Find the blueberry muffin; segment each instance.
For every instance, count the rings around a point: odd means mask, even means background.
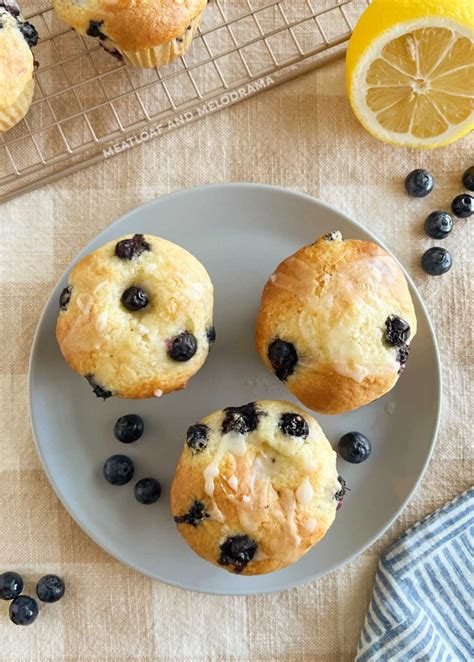
[[[30,108],[34,91],[34,59],[31,49],[38,42],[38,36],[34,26],[23,19],[18,6],[14,0],[9,0],[5,2],[0,0],[0,133],[8,131],[24,117]]]
[[[115,56],[136,67],[150,68],[166,64],[183,55],[189,47],[198,29],[207,0],[80,0],[54,0],[54,6],[59,16],[81,34],[97,38],[101,46]]]
[[[256,329],[257,348],[266,366],[309,408],[325,414],[342,413],[372,402],[393,388],[408,359],[411,344],[416,332],[416,316],[406,280],[396,260],[376,244],[367,241],[343,240],[340,232],[333,232],[303,248],[280,264],[264,288]]]
[[[282,401],[259,401],[239,407],[230,407],[213,413],[188,429],[186,443],[177,467],[171,490],[171,509],[180,533],[193,550],[203,558],[229,571],[249,575],[268,573],[286,567],[299,559],[324,536],[332,523],[345,490],[344,481],[338,479],[336,468],[336,455],[315,419],[295,405]]]
[[[87,379],[98,397],[148,398],[184,388],[189,380],[204,364],[215,337],[213,325],[213,287],[208,274],[200,262],[183,248],[156,236],[136,234],[106,244],[80,261],[69,274],[68,284],[60,296],[60,312],[57,322],[56,335],[62,353],[69,366]]]

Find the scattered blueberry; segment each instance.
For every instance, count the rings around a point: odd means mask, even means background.
[[[88,28],[86,32],[87,35],[92,37],[97,38],[102,41],[107,40],[107,36],[102,32],[101,28],[104,22],[105,21],[98,21],[90,20]]]
[[[115,255],[119,258],[125,260],[131,260],[141,255],[143,252],[151,250],[151,246],[145,239],[144,234],[135,234],[132,238],[119,241],[116,245],[115,250]]]
[[[56,602],[62,598],[65,592],[65,585],[63,580],[59,577],[55,575],[46,575],[39,580],[36,586],[36,592],[39,599],[43,602],[48,603],[52,603]]]
[[[134,490],[135,497],[140,503],[148,505],[157,502],[161,494],[161,485],[155,478],[143,478],[136,483]]]
[[[111,484],[121,486],[130,482],[134,474],[134,465],[131,459],[125,455],[117,454],[107,459],[103,468],[103,474],[106,480]]]
[[[283,413],[281,416],[278,424],[282,432],[286,435],[307,439],[309,432],[308,424],[301,415],[293,413]]]
[[[354,431],[347,433],[340,438],[338,446],[339,452],[342,458],[348,462],[357,464],[366,460],[369,456],[371,452],[371,444],[366,436],[359,432]]]
[[[85,376],[85,377],[89,383],[93,390],[94,394],[98,397],[105,399],[112,397],[112,392],[100,386],[95,380],[94,375],[89,374]]]
[[[457,217],[462,218],[467,218],[474,213],[474,197],[467,193],[463,193],[455,197],[452,202],[451,207],[453,212]]]
[[[197,351],[197,341],[194,335],[186,331],[185,331],[175,337],[170,341],[170,345],[168,353],[171,359],[180,362],[185,362],[193,358]]]
[[[23,580],[21,576],[15,572],[9,571],[0,574],[0,599],[7,600],[11,600],[20,595],[23,589]]]
[[[18,24],[21,33],[28,44],[31,48],[37,45],[39,38],[38,33],[35,27],[31,23],[27,22],[21,22]]]
[[[10,605],[9,612],[11,621],[17,625],[27,625],[31,624],[36,620],[38,613],[38,604],[32,597],[25,595],[20,595],[14,599]]]
[[[201,501],[195,500],[192,504],[188,512],[183,515],[174,517],[174,521],[178,524],[187,524],[196,527],[201,523],[204,519],[209,518],[209,513],[206,511],[205,506]]]
[[[426,273],[435,276],[444,274],[452,267],[452,256],[446,249],[439,247],[432,247],[425,252],[422,257],[421,262],[422,267]]]
[[[193,453],[198,453],[202,451],[207,447],[208,441],[208,437],[210,430],[208,426],[204,424],[196,423],[188,428],[187,432],[186,443]]]
[[[408,194],[413,197],[419,198],[427,196],[432,190],[434,185],[434,181],[431,173],[423,169],[416,169],[409,173],[405,180],[405,187]]]
[[[210,347],[215,343],[216,339],[216,331],[214,326],[209,326],[206,331],[206,335],[208,340],[209,346]]]
[[[59,302],[60,308],[61,310],[66,311],[68,307],[70,301],[71,295],[71,288],[72,287],[68,286],[63,289],[61,293]]]
[[[282,381],[286,381],[289,376],[293,374],[296,365],[298,361],[298,355],[294,346],[292,343],[280,339],[276,339],[268,346],[268,357],[277,377]]]
[[[335,500],[338,502],[337,509],[338,511],[342,505],[343,500],[345,495],[350,489],[347,485],[346,481],[341,477],[343,476],[338,476],[338,480],[341,486],[341,487],[334,495]]]
[[[473,191],[474,191],[474,165],[468,168],[464,173],[462,179],[463,184],[468,190]]]
[[[223,434],[233,431],[243,434],[247,434],[255,430],[258,425],[259,417],[263,415],[263,412],[257,410],[255,403],[254,402],[238,407],[228,407],[224,409],[225,415],[222,425],[222,430]]]
[[[131,443],[137,441],[143,435],[144,429],[144,424],[143,420],[140,416],[133,414],[121,416],[116,422],[114,428],[114,434],[117,440],[123,443]]]
[[[121,300],[123,304],[128,311],[135,312],[143,309],[149,304],[149,298],[146,292],[140,288],[135,286],[131,286],[122,294]]]
[[[227,538],[220,546],[220,555],[218,560],[219,564],[227,566],[230,565],[234,567],[234,572],[240,573],[253,558],[257,550],[257,543],[246,535],[238,535]]]
[[[407,342],[410,336],[410,325],[401,317],[394,315],[390,315],[385,322],[386,330],[384,336],[386,342],[391,346],[401,346]]]
[[[435,239],[443,239],[453,230],[453,220],[451,215],[446,212],[437,210],[428,215],[424,224],[424,228],[427,235]]]

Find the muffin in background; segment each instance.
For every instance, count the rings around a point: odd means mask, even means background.
[[[130,65],[141,68],[151,68],[167,64],[184,54],[189,47],[198,29],[207,0],[121,0],[83,0],[80,4],[75,0],[54,0],[54,7],[61,18],[80,34],[97,38],[101,46],[115,56],[126,61]]]
[[[171,509],[179,531],[191,548],[204,559],[234,573],[248,575],[263,574],[281,569],[297,561],[323,538],[333,521],[345,491],[345,482],[337,476],[336,455],[316,420],[297,406],[285,401],[258,401],[239,407],[228,407],[206,417],[188,429],[186,442],[177,467],[171,489]]]
[[[0,3],[0,133],[7,131],[23,119],[29,110],[34,95],[34,59],[31,49],[38,42],[38,36],[34,26],[24,20],[17,3],[13,0],[8,0],[8,2]]]
[[[97,397],[151,398],[184,388],[189,380],[204,364],[215,338],[213,323],[213,286],[205,268],[193,255],[170,241],[151,235],[136,234],[111,241],[82,259],[70,272],[67,285],[60,296],[56,335],[62,353],[69,366],[87,380]]]
[[[264,363],[304,405],[315,411],[326,414],[342,413],[363,406],[382,396],[394,387],[408,359],[411,343],[416,333],[416,318],[413,304],[405,277],[396,260],[379,246],[369,241],[344,240],[339,232],[333,232],[320,238],[314,243],[301,249],[283,261],[271,276],[264,289],[256,329],[257,348]]]

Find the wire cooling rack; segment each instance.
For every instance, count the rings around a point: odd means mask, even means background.
[[[205,12],[201,29],[184,58],[157,70],[139,70],[128,67],[105,52],[94,39],[80,36],[63,23],[54,12],[50,0],[22,0],[23,13],[37,28],[41,40],[34,52],[37,62],[35,98],[27,117],[15,127],[0,137],[0,201],[4,201],[78,170],[94,162],[105,159],[236,103],[257,93],[324,64],[342,54],[355,23],[369,0],[211,0]]]

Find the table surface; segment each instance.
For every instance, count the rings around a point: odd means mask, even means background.
[[[168,135],[3,205],[0,210],[0,329],[0,423],[0,561],[2,569],[13,569],[25,574],[28,593],[42,574],[55,572],[67,579],[67,596],[61,603],[45,606],[35,625],[21,629],[9,623],[6,603],[0,610],[0,661],[57,660],[75,662],[191,660],[352,660],[369,599],[379,553],[404,529],[471,485],[472,477],[471,410],[472,404],[472,220],[460,220],[444,245],[453,252],[454,268],[441,278],[426,277],[419,265],[421,253],[435,243],[423,234],[423,220],[430,210],[448,208],[451,200],[461,189],[460,174],[474,159],[473,136],[449,147],[429,152],[393,148],[374,141],[354,120],[344,93],[344,65],[340,61]],[[314,195],[360,221],[384,241],[409,271],[427,303],[438,337],[443,366],[444,394],[442,422],[436,449],[420,488],[395,524],[366,552],[333,574],[306,586],[278,594],[249,597],[216,597],[191,593],[163,585],[126,568],[105,553],[83,533],[62,507],[43,473],[35,450],[28,416],[27,389],[28,356],[39,315],[55,281],[78,251],[109,223],[141,203],[183,187],[219,181],[251,181],[279,185]],[[404,175],[417,166],[431,169],[437,184],[428,200],[408,199],[403,188]]]

